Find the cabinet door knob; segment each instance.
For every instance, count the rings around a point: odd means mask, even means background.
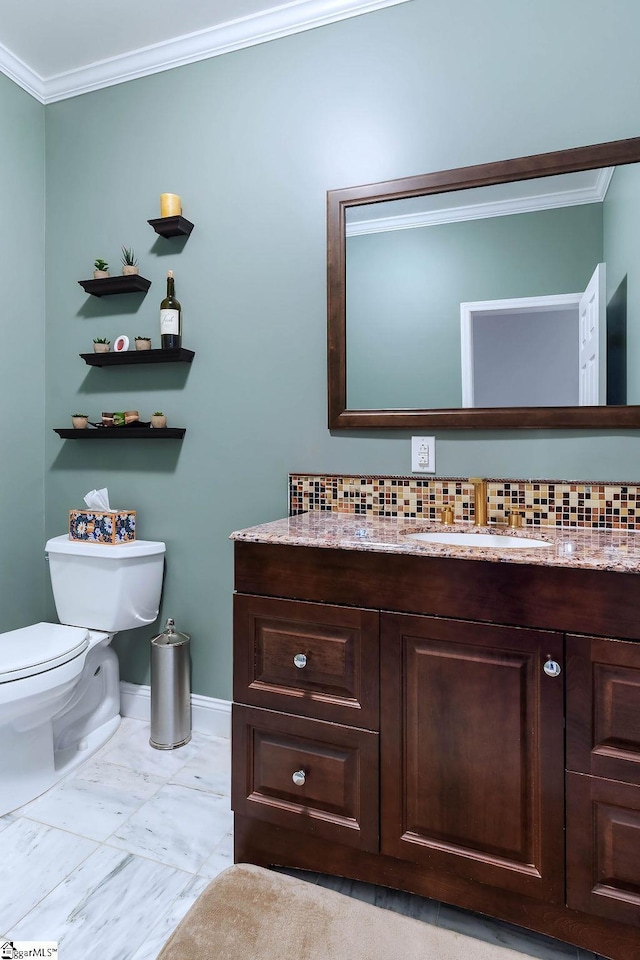
[[[304,770],[299,770],[293,773],[292,778],[293,783],[297,786],[301,786],[305,784],[306,780],[306,774]]]
[[[307,663],[307,659],[306,655],[302,653],[297,653],[293,658],[294,665],[299,669],[303,669]]]
[[[553,678],[557,677],[562,673],[562,669],[559,663],[552,659],[550,659],[545,662],[544,667],[544,671],[548,676]]]

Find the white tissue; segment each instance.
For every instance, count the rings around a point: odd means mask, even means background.
[[[86,494],[84,498],[84,501],[88,508],[93,511],[102,511],[111,512],[111,508],[109,504],[108,491],[106,487],[99,490],[93,490]]]

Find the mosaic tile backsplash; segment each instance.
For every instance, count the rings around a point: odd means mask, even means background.
[[[456,521],[474,521],[473,488],[468,480],[456,478],[385,477],[289,474],[289,514],[295,515],[314,510],[340,512],[381,517],[411,517],[438,522],[443,506],[453,507]],[[512,510],[520,513],[525,526],[565,526],[607,529],[640,530],[639,508],[640,500],[640,484],[618,483],[588,483],[537,480],[531,481],[487,478],[489,524],[505,523]]]

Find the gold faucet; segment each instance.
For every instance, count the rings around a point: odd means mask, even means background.
[[[443,505],[441,512],[441,523],[448,525],[453,525],[455,521],[455,517],[453,508],[448,505]]]
[[[469,477],[469,483],[474,487],[474,522],[476,526],[485,526],[487,523],[487,503],[488,499],[487,486],[487,482],[485,478]]]

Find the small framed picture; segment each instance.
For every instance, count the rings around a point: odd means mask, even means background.
[[[129,348],[129,339],[126,335],[121,335],[116,338],[114,345],[114,352],[120,352],[127,351]]]

